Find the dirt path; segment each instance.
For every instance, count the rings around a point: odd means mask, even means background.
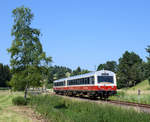
[[[12,93],[6,90],[7,91],[1,91],[0,89],[0,122],[48,122],[38,114],[34,112],[34,110],[27,106],[14,106],[12,103],[12,99],[17,96],[23,96],[23,93],[21,92],[12,92]]]
[[[49,122],[47,120],[42,117],[42,116],[37,113],[34,112],[34,110],[27,106],[11,106],[13,107],[9,107],[8,110],[13,111],[18,114],[22,116],[24,116],[28,118],[31,122]]]

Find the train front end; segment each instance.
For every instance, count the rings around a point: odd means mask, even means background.
[[[116,94],[117,92],[117,91],[116,76],[114,72],[109,71],[105,70],[100,70],[102,71],[97,72],[96,77],[96,81],[97,81],[96,83],[99,90],[98,91],[98,96],[100,96],[102,98],[108,98],[108,97]]]

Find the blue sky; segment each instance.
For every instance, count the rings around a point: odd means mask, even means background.
[[[42,34],[41,38],[41,42],[44,50],[48,56],[52,56],[53,60],[52,65],[60,65],[69,67],[74,69],[78,66],[85,69],[94,70],[95,64],[97,67],[100,63],[104,63],[107,61],[113,60],[117,61],[122,55],[126,50],[135,52],[141,56],[145,61],[147,54],[144,49],[150,44],[150,0],[0,0],[0,62],[5,64],[9,64],[10,56],[6,50],[6,49],[10,47],[12,42],[13,37],[11,37],[11,30],[13,23],[12,10],[23,5],[30,8],[35,15],[34,20],[32,23],[32,27],[40,29]]]

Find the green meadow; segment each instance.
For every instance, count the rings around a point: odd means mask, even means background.
[[[10,91],[6,90],[0,90],[0,122],[32,122],[32,120],[26,116],[21,113],[16,111],[16,109],[18,109],[16,105],[15,107],[12,103],[12,99],[16,96],[21,96],[24,94],[20,92],[13,92],[11,93]]]

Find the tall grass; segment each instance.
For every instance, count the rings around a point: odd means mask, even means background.
[[[0,90],[0,122],[32,122],[32,120],[25,115],[19,112],[15,111],[16,107],[15,108],[15,109],[13,108],[14,106],[12,103],[12,99],[18,96],[23,96],[23,93],[21,92],[14,92],[10,93],[12,92],[5,90]]]
[[[130,94],[129,90],[128,93],[125,91],[120,91],[116,93],[118,94],[117,95],[109,97],[109,99],[114,100],[125,101],[138,103],[145,104],[150,104],[150,94],[145,94],[137,95],[135,92],[134,94],[132,93]]]
[[[94,103],[79,101],[75,101],[71,100],[56,96],[42,95],[38,95],[40,96],[32,96],[31,98],[30,105],[38,112],[44,116],[50,121],[55,122],[146,122],[150,121],[150,115],[145,113],[140,113],[135,111],[131,109],[124,109],[120,107],[115,107],[111,105],[96,104]]]

